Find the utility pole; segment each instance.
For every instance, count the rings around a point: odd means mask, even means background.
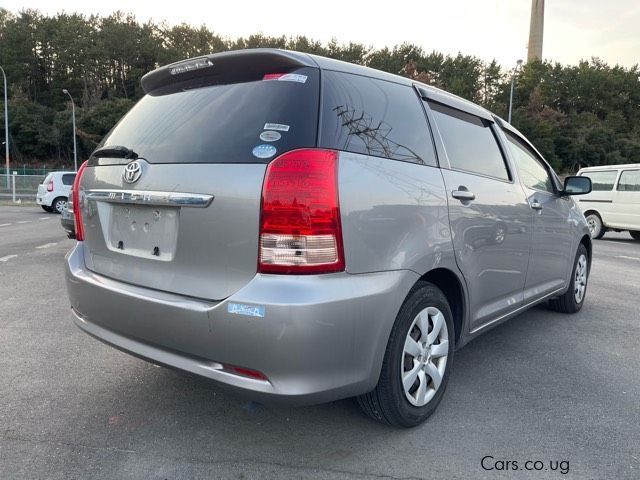
[[[74,101],[71,95],[66,88],[61,91],[68,96],[71,100],[72,106],[72,113],[73,135],[73,143],[74,163],[74,171],[77,172],[77,157],[76,134],[75,111],[75,106]]]
[[[512,72],[511,85],[509,105],[508,118],[508,123],[511,123],[512,117],[512,111],[514,91],[515,81],[515,77],[517,72],[520,68],[523,62],[520,58],[517,62],[516,66],[513,70]]]
[[[5,153],[6,163],[5,167],[6,173],[6,179],[7,189],[11,188],[10,187],[10,176],[9,171],[10,167],[9,152],[9,140],[8,117],[7,87],[7,79],[4,70],[0,65],[0,71],[2,71],[4,82],[4,109],[5,131]]]

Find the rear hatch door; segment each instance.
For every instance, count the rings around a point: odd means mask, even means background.
[[[145,86],[153,89],[114,127],[89,161],[81,182],[81,207],[85,232],[85,261],[88,268],[97,273],[132,284],[204,299],[219,300],[231,296],[256,275],[261,191],[267,163],[285,151],[316,145],[319,92],[319,70],[313,67],[301,65],[279,54],[264,55],[249,63],[246,55],[242,62],[217,61],[215,55],[207,57],[214,67],[203,77],[186,70],[190,79],[178,82],[169,77],[169,84],[153,78]],[[124,148],[129,152],[125,155],[113,151]]]

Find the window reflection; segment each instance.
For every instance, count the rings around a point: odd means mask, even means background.
[[[419,100],[411,87],[381,80],[339,72],[324,72],[321,146],[346,151],[379,157],[434,166],[436,165],[435,152],[424,114]]]

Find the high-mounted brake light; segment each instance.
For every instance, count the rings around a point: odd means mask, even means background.
[[[84,230],[82,220],[80,198],[81,198],[80,189],[80,184],[82,175],[87,165],[87,160],[80,165],[72,186],[73,192],[73,198],[72,203],[74,215],[75,233],[77,241],[84,241]]]
[[[52,192],[54,189],[54,185],[53,180],[50,180],[47,185],[47,190],[48,192]]]
[[[272,73],[268,74],[264,74],[263,79],[264,80],[276,80],[280,78],[286,74],[284,73]]]
[[[335,151],[315,149],[300,149],[283,154],[268,165],[265,176],[262,193],[259,246],[258,271],[262,273],[295,274],[317,274],[343,271],[345,267],[339,205],[337,179],[338,157]]]

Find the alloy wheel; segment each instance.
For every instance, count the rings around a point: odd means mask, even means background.
[[[59,200],[55,202],[55,206],[54,207],[57,213],[62,213],[66,205],[67,202],[63,200]]]

